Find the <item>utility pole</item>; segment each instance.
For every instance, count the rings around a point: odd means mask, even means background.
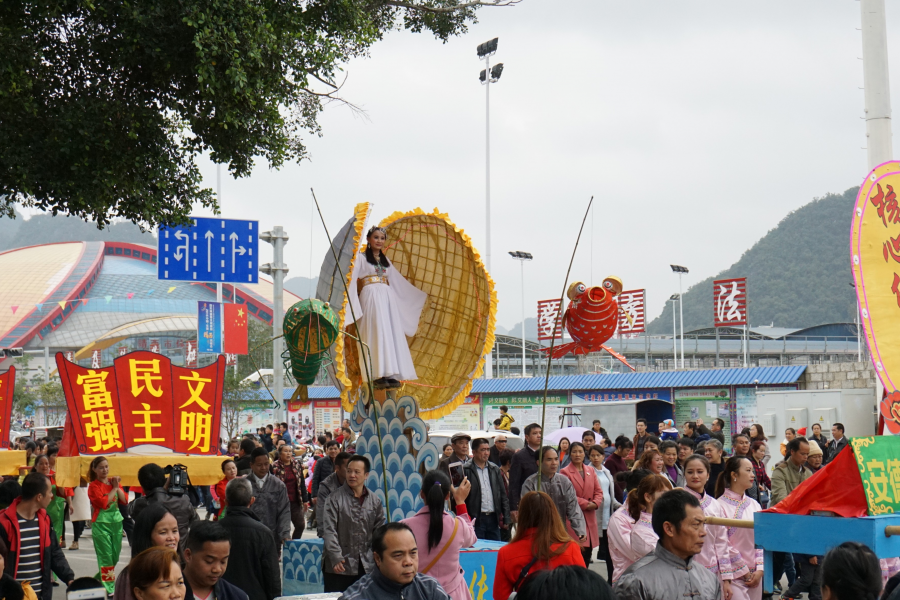
[[[283,319],[284,315],[283,300],[283,284],[285,275],[289,270],[283,261],[284,244],[290,239],[281,226],[276,226],[270,231],[260,234],[260,239],[273,245],[273,262],[262,265],[260,271],[273,277],[273,334],[276,338],[273,342],[273,394],[277,402],[282,408],[276,410],[276,418],[287,422],[287,412],[283,397],[283,382],[284,378],[282,357],[283,349]]]
[[[533,258],[532,254],[520,251],[512,251],[508,253],[516,260],[520,260],[521,270],[521,292],[522,314],[522,377],[526,377],[526,351],[525,328],[525,318],[524,279],[524,262],[532,260]]]

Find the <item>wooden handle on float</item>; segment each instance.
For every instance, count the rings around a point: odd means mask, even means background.
[[[754,520],[742,520],[705,516],[705,522],[708,525],[716,525],[730,527],[734,527],[752,529],[754,528]],[[897,527],[897,534],[900,534],[900,527]]]
[[[900,535],[900,526],[893,525],[895,526],[886,526],[884,532],[886,537],[895,536]]]

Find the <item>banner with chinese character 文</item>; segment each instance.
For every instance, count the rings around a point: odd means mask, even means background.
[[[14,400],[15,378],[16,369],[12,365],[8,371],[0,375],[0,448],[9,449],[10,439],[10,427],[12,406]]]
[[[176,366],[172,366],[172,379],[176,433],[175,442],[175,451],[179,453],[202,454],[218,454],[218,433],[220,428],[222,389],[225,367],[225,358],[220,355],[216,362],[206,367],[195,369],[184,368]]]
[[[860,474],[870,515],[895,514],[900,512],[900,436],[874,436],[865,438],[851,438],[850,443]]]

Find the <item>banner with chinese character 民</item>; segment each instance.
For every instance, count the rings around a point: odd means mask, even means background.
[[[146,351],[137,351],[115,359],[113,367],[85,369],[69,361],[59,352],[56,357],[67,405],[72,419],[79,453],[87,455],[123,452],[135,447],[149,444],[167,448],[177,453],[194,455],[217,454],[218,433],[220,426],[225,368],[225,359],[221,356],[211,365],[201,368],[186,368],[172,365],[166,356]]]
[[[645,289],[626,291],[619,294],[618,298],[619,314],[619,334],[624,335],[641,333],[645,331]]]
[[[747,321],[747,282],[746,278],[729,279],[713,281],[714,301],[714,327],[733,326],[744,326]]]
[[[214,363],[206,367],[192,369],[172,366],[172,379],[176,433],[175,442],[175,451],[179,453],[200,454],[218,454],[218,434],[220,427],[222,389],[225,367],[225,358],[220,355]]]
[[[870,515],[895,514],[900,512],[900,436],[874,436],[865,438],[852,438],[846,452],[853,451],[864,489]]]
[[[122,430],[122,419],[116,385],[115,368],[111,367],[86,369],[66,360],[59,352],[56,359],[67,405],[74,427],[78,450],[82,454],[99,454],[125,451]]]
[[[9,449],[10,439],[10,427],[12,406],[14,401],[15,377],[16,370],[14,366],[11,366],[8,371],[0,375],[0,448]]]
[[[876,372],[888,393],[898,390],[900,383],[893,383],[893,377],[900,377],[900,330],[896,325],[900,316],[900,204],[896,195],[900,187],[900,161],[890,161],[879,166],[870,173],[859,189],[852,217],[850,252],[851,265],[862,325]]]

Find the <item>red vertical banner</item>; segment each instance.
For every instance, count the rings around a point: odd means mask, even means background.
[[[624,335],[641,333],[645,331],[645,290],[641,289],[621,292],[617,299],[619,310],[619,333]]]
[[[7,372],[0,375],[0,448],[8,449],[9,447],[11,412],[14,399],[15,375],[16,369],[12,365]]]
[[[124,430],[125,445],[130,448],[137,445],[152,444],[174,449],[175,428],[172,407],[172,394],[171,361],[165,356],[151,352],[134,352],[118,358],[114,361],[115,375],[119,392]]]
[[[747,278],[734,279],[718,280],[713,282],[714,292],[714,327],[733,326],[741,326],[747,324]]]
[[[95,369],[86,369],[66,360],[61,353],[57,353],[56,359],[69,413],[72,419],[79,452],[83,454],[102,454],[108,452],[120,452],[126,449],[123,435],[122,418],[114,367]]]
[[[248,332],[247,311],[245,305],[235,304],[224,304],[223,334],[224,332],[223,344],[223,351],[227,354],[239,354],[244,355],[248,354]]]
[[[171,371],[176,431],[174,449],[177,453],[204,454],[216,455],[218,451],[218,439],[222,408],[221,403],[226,365],[224,357],[219,355],[216,362],[206,367],[195,369],[172,366]]]
[[[563,340],[562,314],[559,310],[560,304],[559,298],[554,300],[548,300],[538,301],[537,308],[537,319],[538,341],[544,341],[553,339],[554,337],[558,340]]]

